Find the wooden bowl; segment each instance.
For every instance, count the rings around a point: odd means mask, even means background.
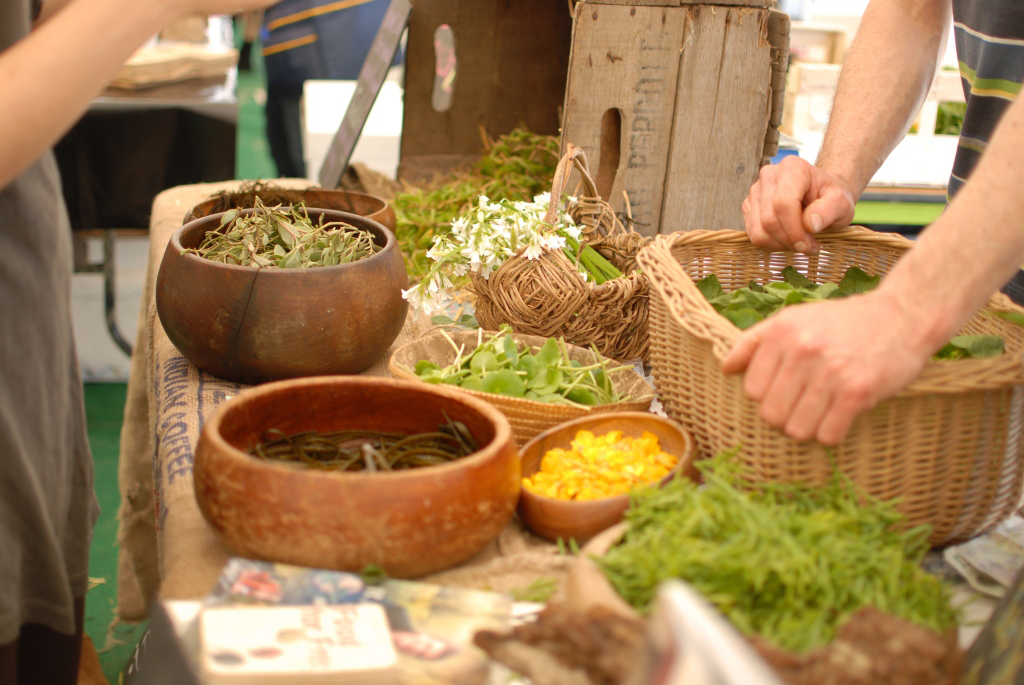
[[[693,464],[692,440],[687,431],[675,422],[650,413],[638,412],[596,414],[563,423],[536,436],[520,449],[520,457],[523,478],[531,476],[539,470],[542,458],[548,450],[556,448],[568,449],[578,430],[588,430],[599,436],[613,430],[621,430],[625,436],[639,438],[646,431],[657,436],[662,451],[679,457],[678,463],[664,479],[662,483],[679,474],[697,481],[700,475]],[[522,488],[518,510],[520,518],[527,527],[542,537],[552,541],[574,539],[581,545],[597,534],[621,521],[631,498],[626,494],[595,500],[560,500],[537,494]]]
[[[503,412],[510,421],[517,443],[521,446],[540,433],[570,419],[610,412],[641,412],[648,408],[653,398],[653,389],[641,376],[629,368],[611,373],[610,378],[619,394],[630,399],[615,403],[588,407],[546,403],[529,399],[463,389],[459,390],[485,400]],[[454,362],[456,354],[449,339],[469,353],[477,347],[478,334],[485,336],[493,335],[494,331],[459,330],[446,332],[436,331],[398,347],[389,359],[389,368],[396,377],[423,383],[414,373],[416,363],[424,358],[444,367]],[[570,358],[591,365],[596,360],[591,350],[567,343]],[[538,349],[547,341],[545,337],[513,333],[513,339],[520,345]]]
[[[519,464],[508,421],[492,406],[450,388],[372,377],[355,376],[296,379],[252,387],[220,406],[204,424],[194,458],[194,485],[199,508],[227,547],[240,556],[307,566],[359,572],[369,564],[377,564],[392,577],[409,578],[449,568],[471,557],[497,536],[513,515],[519,491]],[[323,431],[355,428],[412,433],[436,430],[446,416],[465,423],[481,447],[476,453],[450,463],[393,472],[332,472],[256,459],[246,452],[272,427],[290,433],[313,429]]]
[[[374,220],[333,210],[308,209],[315,224],[320,214],[324,221],[343,221],[371,232],[382,250],[374,255],[352,263],[326,267],[284,269],[248,267],[222,264],[183,251],[198,246],[207,232],[219,228],[221,213],[199,218],[178,229],[167,246],[156,282],[156,303],[160,321],[173,344],[198,367],[222,378],[249,384],[294,377],[330,374],[353,374],[364,370],[385,353],[404,325],[408,305],[400,292],[409,285],[404,262],[393,233]]]
[[[268,198],[266,204],[271,205],[279,204],[273,200],[274,192],[282,192],[301,196],[306,206],[342,211],[366,217],[380,223],[393,232],[397,226],[394,211],[386,200],[378,196],[366,193],[337,189],[309,188],[302,190],[285,188],[275,189],[271,188],[255,192]],[[193,207],[185,217],[183,224],[216,212],[216,207],[223,207],[225,203],[221,196],[214,196]],[[226,202],[233,208],[252,208],[252,202],[245,202],[251,195],[247,193],[228,193]]]

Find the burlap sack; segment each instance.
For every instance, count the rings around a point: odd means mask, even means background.
[[[194,496],[192,470],[194,448],[206,417],[221,403],[238,393],[243,386],[213,377],[188,362],[169,341],[157,318],[152,288],[146,290],[145,342],[138,346],[133,364],[143,366],[142,372],[132,374],[122,436],[121,469],[121,560],[118,592],[119,616],[127,621],[144,617],[155,594],[168,599],[199,599],[210,591],[230,555],[201,515]],[[559,555],[556,547],[524,532],[514,520],[495,541],[465,565],[425,578],[443,584],[503,591],[523,590],[540,577],[564,581],[571,558]],[[188,186],[163,192],[154,203],[149,271],[150,278],[157,272],[165,245],[187,210],[210,194],[235,183]],[[430,324],[410,316],[391,349],[364,374],[388,376],[387,362],[394,349],[422,334]]]

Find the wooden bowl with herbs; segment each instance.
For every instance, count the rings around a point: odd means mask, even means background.
[[[362,192],[338,189],[327,189],[314,187],[303,189],[285,188],[262,182],[241,185],[237,191],[218,193],[192,208],[185,217],[184,223],[212,214],[223,212],[233,208],[245,209],[255,207],[255,198],[259,197],[264,205],[271,206],[280,205],[289,206],[301,203],[306,206],[342,211],[366,217],[382,224],[391,231],[395,231],[396,219],[394,211],[386,200],[378,196]]]
[[[249,388],[221,406],[206,421],[197,446],[194,463],[195,492],[201,512],[230,550],[241,556],[314,567],[360,572],[373,563],[392,577],[409,578],[446,569],[468,559],[496,537],[512,517],[519,492],[519,463],[508,420],[489,404],[448,387],[363,376],[336,376],[287,380]],[[439,432],[449,436],[448,445],[462,445],[465,456],[445,460],[435,457],[436,446],[409,457],[411,436],[434,439]],[[318,446],[329,441],[340,451],[354,449],[359,463],[353,465]],[[403,439],[407,457],[421,461],[403,469],[393,461]],[[286,438],[297,449],[287,454],[274,453]],[[393,440],[390,448],[374,440]]]
[[[249,384],[302,376],[359,373],[383,355],[402,329],[408,307],[401,294],[408,283],[404,262],[393,233],[377,221],[336,210],[259,207],[210,215],[185,224],[172,236],[161,263],[156,284],[156,303],[160,321],[173,344],[198,367],[218,377]]]
[[[518,507],[519,517],[528,529],[551,541],[574,539],[579,544],[583,544],[602,531],[620,522],[629,504],[631,491],[635,488],[663,483],[679,475],[698,481],[700,476],[693,464],[693,441],[687,431],[675,422],[650,413],[640,412],[594,414],[560,424],[536,436],[520,449],[523,484]],[[546,459],[544,473],[539,474]]]

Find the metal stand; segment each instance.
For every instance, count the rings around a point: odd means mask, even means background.
[[[89,262],[86,254],[84,242],[86,236],[76,234],[75,266],[74,271],[78,273],[102,273],[104,281],[104,304],[105,318],[108,331],[115,344],[130,357],[132,353],[132,346],[125,338],[118,329],[116,316],[115,273],[115,247],[116,231],[112,229],[103,229],[103,260],[97,264]]]

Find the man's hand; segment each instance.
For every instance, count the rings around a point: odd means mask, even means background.
[[[815,253],[819,247],[814,235],[827,228],[839,228],[848,226],[853,217],[855,200],[850,187],[840,179],[796,156],[786,156],[779,164],[762,166],[758,181],[753,184],[742,206],[747,234],[753,244],[768,250],[794,250],[805,253]]]
[[[745,371],[744,391],[760,403],[762,418],[797,440],[816,439],[825,445],[834,445],[841,441],[858,415],[900,391],[916,377],[932,353],[925,345],[914,343],[917,338],[899,306],[884,293],[877,292],[829,302],[808,304],[787,308],[745,332],[738,340],[723,364],[725,374]]]

